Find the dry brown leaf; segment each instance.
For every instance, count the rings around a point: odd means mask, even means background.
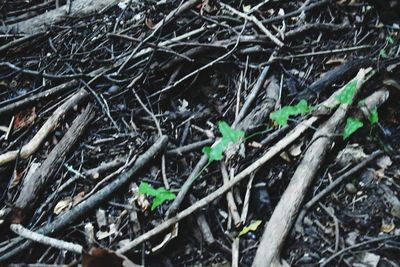
[[[85,267],[139,267],[140,265],[135,264],[123,255],[110,250],[105,249],[101,248],[93,248],[87,253],[83,253],[82,266]]]
[[[14,128],[13,126],[14,131],[17,131],[26,127],[30,126],[35,120],[37,118],[36,109],[37,108],[33,107],[30,109],[18,112],[15,116],[14,123]]]
[[[393,231],[395,228],[395,224],[393,222],[386,224],[387,223],[383,223],[380,228],[380,231],[385,233],[389,233]]]
[[[74,196],[73,201],[73,206],[74,206],[80,202],[84,199],[85,193],[86,192],[82,191],[81,192]]]
[[[146,18],[145,20],[145,24],[150,30],[154,30],[154,24],[150,18]]]
[[[377,160],[377,164],[380,168],[384,170],[388,168],[388,167],[392,165],[392,161],[389,156],[386,156],[386,155],[382,157]]]
[[[73,199],[70,197],[68,197],[64,199],[59,201],[54,208],[53,213],[57,215],[61,214],[61,213],[66,211],[69,210],[72,206]]]

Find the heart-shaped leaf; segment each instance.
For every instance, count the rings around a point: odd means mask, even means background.
[[[349,117],[346,122],[346,123],[343,134],[343,139],[346,139],[350,136],[356,131],[363,126],[363,122],[355,118],[351,117]]]
[[[141,182],[141,183],[139,187],[139,193],[148,195],[153,197],[153,201],[152,203],[151,210],[153,210],[159,206],[163,203],[168,200],[172,200],[176,198],[175,194],[171,192],[163,187],[158,187],[160,188],[155,189],[149,184],[145,182]]]
[[[340,94],[336,96],[336,98],[340,103],[345,104],[351,104],[353,100],[354,96],[357,86],[357,82],[356,80],[352,80],[346,85],[344,89]]]
[[[274,121],[279,125],[286,125],[289,118],[289,116],[299,115],[300,114],[304,114],[311,111],[312,109],[307,103],[307,101],[303,99],[296,105],[291,105],[285,106],[278,110],[270,114],[270,118]]]

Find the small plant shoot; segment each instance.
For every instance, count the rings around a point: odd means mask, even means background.
[[[349,117],[346,122],[346,123],[343,134],[343,138],[344,140],[348,138],[349,137],[360,128],[363,126],[363,122],[355,118],[351,117]]]
[[[336,96],[336,98],[340,103],[345,104],[352,104],[354,96],[357,86],[357,82],[356,80],[352,80],[346,85],[344,89],[340,94]]]
[[[307,103],[307,101],[303,99],[296,105],[291,105],[285,106],[278,110],[270,114],[270,118],[276,123],[281,126],[286,125],[290,116],[293,116],[310,112],[312,109]]]
[[[383,49],[381,49],[379,53],[380,57],[385,58],[387,58],[388,57],[385,50]]]
[[[392,37],[391,36],[387,36],[386,38],[386,42],[389,44],[394,44],[394,41]]]
[[[139,187],[139,193],[147,195],[153,197],[153,200],[151,208],[152,211],[162,204],[163,203],[168,200],[172,200],[176,198],[175,194],[169,191],[163,187],[160,187],[156,189],[154,188],[149,184],[145,182],[141,182],[140,186]]]
[[[370,112],[369,117],[369,121],[371,125],[373,125],[377,123],[378,123],[379,119],[377,108],[375,108]]]
[[[239,130],[235,130],[230,127],[226,122],[222,121],[218,123],[219,130],[222,136],[218,143],[211,147],[207,146],[203,147],[202,151],[208,158],[210,162],[213,161],[218,161],[222,159],[224,151],[225,151],[230,143],[235,143],[244,137],[245,133],[243,131]]]
[[[239,236],[242,236],[246,234],[251,231],[253,231],[253,232],[257,230],[257,228],[261,225],[262,221],[261,220],[257,220],[255,221],[249,225],[244,227],[242,227],[244,228],[240,231]]]

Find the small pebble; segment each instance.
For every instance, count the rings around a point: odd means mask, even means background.
[[[109,89],[108,87],[107,93],[111,95],[118,93],[122,90],[121,89],[120,87],[116,85],[112,85]]]
[[[347,183],[345,187],[347,192],[353,194],[357,193],[357,189],[354,184],[350,183]]]

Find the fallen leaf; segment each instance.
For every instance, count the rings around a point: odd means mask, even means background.
[[[16,131],[27,127],[31,125],[35,120],[37,118],[36,109],[37,108],[33,107],[30,109],[18,112],[15,116],[13,130]]]
[[[123,255],[113,251],[101,248],[92,248],[88,253],[84,253],[82,259],[82,266],[85,267],[138,267],[141,266],[134,263]]]
[[[68,197],[64,199],[59,201],[54,208],[53,213],[57,215],[61,214],[61,213],[66,211],[69,210],[72,206],[73,199],[70,197]]]
[[[82,191],[81,192],[74,196],[73,199],[73,206],[74,206],[80,202],[84,199],[85,193],[86,192]]]
[[[256,231],[259,226],[260,226],[262,222],[261,220],[257,220],[255,221],[249,225],[244,227],[239,234],[239,236],[242,236],[246,234],[251,231]]]
[[[243,5],[243,12],[245,13],[249,13],[251,9],[251,5]]]
[[[363,152],[363,147],[358,144],[348,144],[344,149],[339,152],[337,156],[335,161],[338,165],[342,167],[346,166],[350,164],[355,164],[360,162],[366,158],[367,158],[367,155]]]
[[[145,24],[150,30],[154,30],[154,25],[150,18],[146,18],[145,20]]]
[[[387,223],[382,223],[381,228],[380,226],[380,231],[385,233],[389,233],[393,231],[395,229],[395,225],[392,221],[392,223],[386,224]]]

